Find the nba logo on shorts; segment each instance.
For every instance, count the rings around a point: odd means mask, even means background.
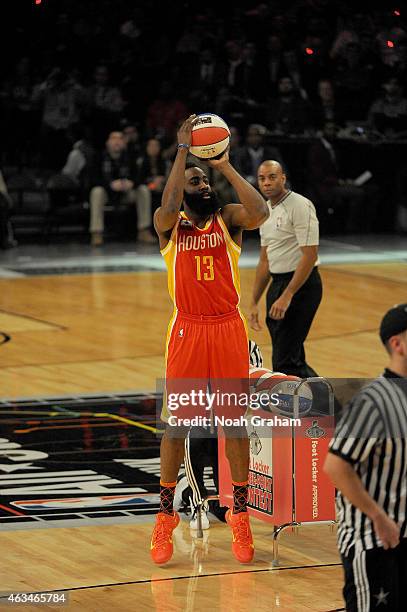
[[[179,336],[182,337],[183,337],[184,333],[184,329],[183,328],[179,330]]]

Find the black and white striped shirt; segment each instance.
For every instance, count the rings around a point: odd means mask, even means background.
[[[263,366],[263,357],[260,349],[256,342],[252,341],[254,340],[249,340],[249,360],[250,366],[258,368],[262,368]]]
[[[352,464],[355,470],[369,494],[400,527],[402,537],[407,537],[406,491],[407,487],[407,380],[386,369],[384,374],[364,387],[347,406],[335,430],[335,435],[330,444],[330,451]],[[382,543],[374,531],[372,521],[339,492],[336,499],[338,527],[338,545],[341,553],[347,556],[352,547],[356,544],[364,550],[381,547]]]

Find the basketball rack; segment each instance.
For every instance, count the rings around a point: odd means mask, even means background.
[[[279,567],[279,537],[284,530],[291,528],[297,533],[300,526],[324,524],[329,526],[332,533],[337,522],[335,519],[322,521],[297,521],[297,501],[296,480],[295,459],[296,452],[295,443],[292,446],[292,463],[293,467],[292,482],[292,520],[286,523],[274,526],[273,533],[273,548],[272,567]],[[323,377],[310,377],[302,380],[299,385],[294,389],[293,399],[294,419],[299,417],[300,400],[299,391],[304,384],[316,384],[314,383],[324,384],[328,390],[328,416],[334,417],[334,392],[331,383]],[[295,436],[295,430],[293,427],[293,440]]]
[[[291,447],[292,461],[292,497],[291,520],[274,526],[273,529],[272,540],[273,546],[272,551],[272,567],[279,567],[279,537],[284,530],[291,528],[297,533],[300,526],[324,524],[329,526],[332,533],[337,521],[333,518],[329,520],[320,520],[304,521],[299,519],[298,512],[298,505],[296,481],[297,479],[296,460],[295,429],[292,425],[292,438],[293,442]],[[311,377],[303,379],[295,389],[293,395],[293,408],[294,418],[299,418],[300,408],[300,398],[299,393],[303,385],[308,384],[324,384],[328,391],[328,417],[334,417],[334,392],[331,383],[323,377]],[[220,500],[220,495],[209,495],[201,500],[196,506],[197,522],[196,538],[203,539],[202,518],[202,510],[205,503],[211,500]],[[256,517],[261,520],[261,516]]]

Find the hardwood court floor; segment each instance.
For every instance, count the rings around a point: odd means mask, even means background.
[[[223,612],[232,611],[245,612],[254,609],[264,612],[272,610],[321,612],[342,607],[341,588],[341,569],[335,545],[335,536],[327,526],[302,527],[297,534],[284,533],[282,542],[279,568],[271,568],[271,527],[253,519],[253,529],[256,545],[256,556],[253,564],[244,567],[235,561],[230,550],[230,529],[217,521],[201,541],[192,540],[188,524],[184,521],[174,533],[174,557],[170,563],[162,567],[152,565],[149,555],[150,524],[133,526],[123,525],[69,529],[36,530],[27,532],[8,532],[1,535],[2,549],[7,550],[7,555],[0,555],[0,574],[2,578],[2,591],[49,591],[57,589],[69,589],[69,610],[100,611],[110,610],[133,611],[179,612],[205,609]]]
[[[12,336],[12,341],[0,346],[0,396],[9,398],[44,395],[53,395],[155,388],[156,377],[162,377],[164,369],[164,341],[171,308],[167,293],[165,273],[157,272],[36,277],[0,279],[0,330]],[[391,304],[406,300],[407,264],[402,263],[356,265],[332,265],[321,269],[324,285],[324,297],[306,344],[308,360],[320,374],[332,377],[350,376],[354,377],[375,376],[383,367],[386,357],[378,339],[377,330],[382,314]],[[242,270],[242,310],[247,312],[254,275],[253,270]],[[271,352],[268,333],[265,329],[259,333],[251,332],[251,337],[259,343],[265,356],[265,364],[269,366]]]
[[[253,566],[242,567],[235,562],[230,553],[230,534],[227,527],[215,523],[209,534],[209,551],[201,544],[191,553],[192,540],[187,525],[176,531],[174,560],[165,568],[154,568],[148,559],[148,540],[152,524],[84,527],[79,529],[56,529],[2,532],[0,563],[1,591],[71,589],[69,610],[99,611],[108,610],[153,610],[161,612],[208,609],[223,612],[245,612],[249,610],[317,611],[326,612],[342,607],[342,575],[333,535],[326,526],[303,527],[298,535],[283,533],[281,547],[281,568],[271,568],[270,528],[253,520],[258,553]],[[11,341],[0,346],[0,396],[9,398],[152,389],[163,372],[164,338],[171,309],[164,273],[140,273],[34,277],[0,279],[0,330],[11,336]],[[377,330],[381,316],[392,304],[406,300],[407,263],[323,266],[324,298],[307,343],[308,360],[322,376],[375,376],[386,364],[386,355],[378,339]],[[254,270],[242,270],[242,309],[247,312]],[[267,330],[250,335],[261,345],[268,365],[271,355]],[[54,608],[37,605],[36,610]]]

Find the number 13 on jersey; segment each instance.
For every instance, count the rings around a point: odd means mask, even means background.
[[[195,256],[196,264],[196,268],[197,280],[199,281],[203,280],[208,281],[213,281],[214,277],[213,256]]]

